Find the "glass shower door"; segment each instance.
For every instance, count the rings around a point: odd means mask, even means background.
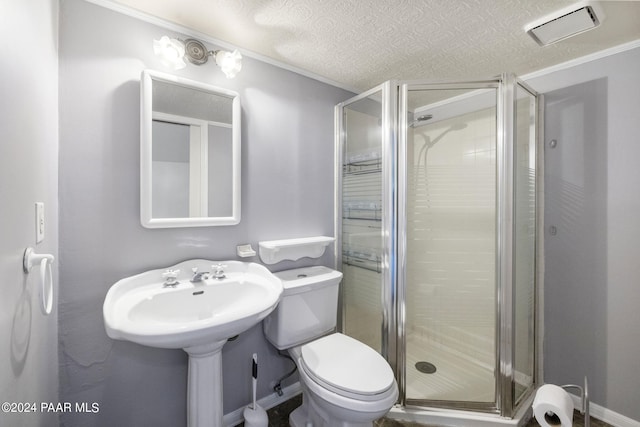
[[[404,394],[406,403],[438,407],[459,407],[492,410],[496,409],[497,371],[497,229],[497,172],[496,161],[498,149],[497,119],[498,81],[477,84],[427,85],[410,84],[401,86],[401,118],[407,119],[400,138],[401,162],[405,167],[401,172],[400,194],[405,198],[398,203],[405,209],[398,222],[405,224],[404,277],[400,281],[405,303],[401,321],[404,325]]]
[[[342,332],[372,347],[389,360],[395,360],[395,342],[388,337],[389,331],[394,329],[391,288],[392,281],[389,259],[394,249],[393,233],[390,234],[393,208],[393,187],[395,183],[395,154],[392,148],[392,129],[395,112],[390,106],[396,103],[387,102],[391,94],[391,85],[389,82],[336,106],[336,119],[339,144],[335,152],[339,155],[336,181],[337,233],[341,247],[338,257],[338,265],[343,274],[341,293],[342,302],[341,325]]]
[[[528,391],[533,389],[535,374],[535,310],[537,230],[537,207],[536,203],[537,177],[537,97],[533,92],[518,81],[515,89],[514,156],[514,229],[513,320],[514,345],[513,354],[513,403],[518,404]]]

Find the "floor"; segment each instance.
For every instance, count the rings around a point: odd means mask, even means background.
[[[482,347],[475,344],[476,337],[472,334],[465,334],[455,343],[454,336],[454,331],[447,330],[446,338],[435,336],[431,332],[415,329],[406,335],[406,395],[408,399],[490,402],[494,399],[495,380],[494,371],[495,367],[488,361],[495,358],[494,353],[490,352],[486,355],[479,352],[474,355],[474,349]],[[428,362],[432,367],[432,371],[422,372],[418,369],[418,364]]]
[[[297,407],[301,404],[302,400],[301,396],[299,395],[268,411],[269,421],[269,427],[285,427],[289,426],[288,419],[289,414]],[[385,418],[383,418],[375,422],[375,427],[437,427],[435,426],[428,426],[413,422],[404,422]],[[574,411],[573,427],[584,427],[584,417],[578,411]],[[608,424],[591,417],[591,427],[613,427]],[[534,418],[524,427],[538,427],[539,425]]]

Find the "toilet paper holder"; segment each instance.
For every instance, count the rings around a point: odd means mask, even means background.
[[[588,381],[586,375],[584,378],[584,387],[578,385],[570,384],[559,386],[565,390],[568,389],[576,389],[580,390],[581,398],[581,406],[580,413],[584,415],[585,419],[584,424],[585,427],[590,427],[589,397],[588,388]]]

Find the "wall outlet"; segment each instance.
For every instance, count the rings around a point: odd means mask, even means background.
[[[36,243],[41,243],[44,239],[45,230],[44,207],[44,202],[36,202],[35,207],[36,205]]]

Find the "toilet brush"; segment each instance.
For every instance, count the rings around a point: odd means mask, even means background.
[[[268,427],[268,417],[265,410],[257,404],[256,399],[257,377],[258,368],[257,361],[257,354],[254,352],[252,360],[252,405],[246,407],[243,413],[245,421],[245,427]]]

